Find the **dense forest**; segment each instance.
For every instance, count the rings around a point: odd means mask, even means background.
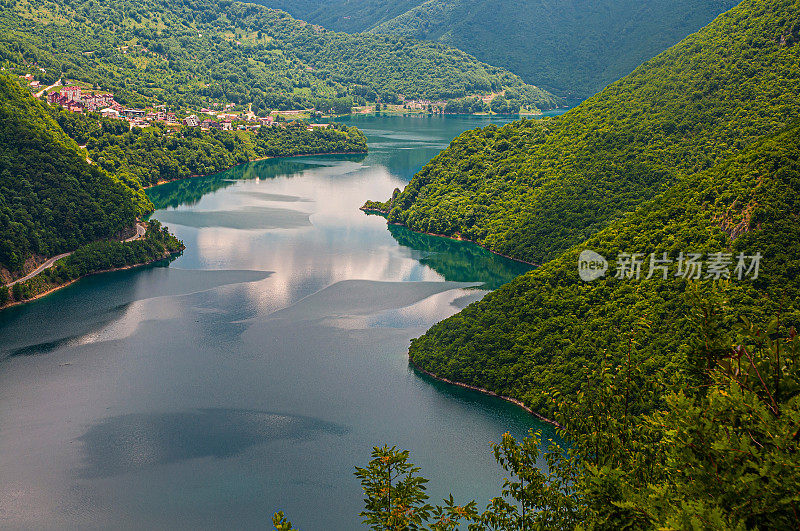
[[[13,272],[20,271],[31,254],[51,256],[66,252],[93,241],[108,238],[133,225],[136,218],[152,207],[143,192],[131,188],[99,167],[87,163],[86,157],[58,125],[45,105],[37,101],[26,92],[15,79],[0,74],[0,202],[0,267]]]
[[[699,172],[729,157],[760,136],[777,131],[800,112],[800,4],[795,0],[746,1],[691,36],[561,117],[551,119],[518,121],[500,128],[492,126],[463,133],[415,176],[409,185],[388,204],[368,203],[371,208],[387,211],[390,222],[403,224],[417,231],[460,236],[512,257],[540,264],[590,236],[675,182],[680,175]]]
[[[800,424],[800,223],[800,125],[796,90],[800,69],[800,5],[795,1],[748,1],[563,117],[538,123],[528,121],[467,132],[420,172],[404,192],[396,191],[389,203],[367,203],[365,209],[391,211],[390,219],[424,230],[469,236],[492,246],[492,238],[480,239],[480,229],[517,243],[508,249],[544,265],[513,280],[411,342],[409,354],[413,368],[516,399],[557,423],[563,441],[546,443],[535,432],[519,443],[506,434],[492,452],[508,475],[498,496],[481,512],[474,503],[429,505],[423,489],[426,480],[406,451],[377,447],[366,468],[355,467],[365,493],[364,523],[436,529],[704,529],[788,529],[800,526],[797,428]],[[609,269],[589,282],[580,276],[587,249],[608,260]],[[403,472],[392,482],[380,474],[388,466]],[[277,529],[287,529],[284,514],[274,519]]]
[[[394,103],[400,98],[438,100],[493,93],[512,87],[525,95],[525,105],[546,110],[561,104],[560,98],[527,84],[510,72],[480,62],[465,53],[442,44],[389,35],[351,35],[333,32],[294,19],[285,13],[250,4],[221,0],[196,0],[178,3],[161,0],[106,2],[79,0],[57,3],[46,0],[3,0],[0,18],[0,63],[19,68],[36,64],[46,71],[32,70],[44,83],[51,83],[62,77],[82,81],[113,91],[122,103],[132,105],[164,103],[176,109],[206,106],[210,100],[248,105],[258,114],[271,110],[322,107],[348,96],[353,102],[380,101]]]
[[[314,128],[309,130],[305,122],[292,122],[272,127],[262,127],[256,132],[238,130],[234,131],[204,130],[186,127],[175,133],[159,123],[144,129],[130,128],[128,123],[122,120],[101,117],[95,114],[76,114],[53,109],[58,122],[69,136],[86,147],[90,159],[104,169],[118,176],[135,188],[146,187],[160,182],[219,172],[236,165],[260,158],[325,153],[365,153],[367,149],[366,137],[357,128],[335,123],[326,128]]]
[[[296,17],[337,31],[382,33],[411,36],[456,47],[488,63],[504,67],[519,75],[525,80],[560,95],[580,99],[590,96],[631,71],[642,62],[654,56],[711,21],[718,15],[736,4],[738,0],[605,0],[601,1],[563,0],[552,2],[529,2],[465,0],[394,0],[389,2],[372,0],[251,0],[264,5],[284,10]]]
[[[297,18],[321,25],[332,30],[353,33],[364,32],[383,22],[387,22],[423,4],[426,0],[333,0],[329,1],[317,0],[254,0],[253,3],[258,3],[268,7],[283,10]]]
[[[711,301],[712,280],[704,269],[700,279],[676,278],[678,253],[701,253],[707,262],[711,253],[731,253],[731,280],[716,286],[727,310],[756,323],[780,312],[786,324],[800,324],[800,248],[796,244],[800,231],[795,219],[800,207],[800,126],[796,125],[709,169],[685,178],[668,191],[561,256],[503,286],[413,341],[409,353],[414,364],[443,377],[485,388],[522,400],[539,412],[553,414],[552,391],[571,396],[582,388],[585,377],[607,361],[618,363],[629,354],[629,338],[635,345],[634,360],[647,375],[662,371],[685,380],[692,371],[692,324],[688,316],[693,296]],[[613,262],[606,278],[584,283],[578,276],[578,256],[583,249],[591,249]],[[640,280],[615,277],[614,264],[621,253],[643,253],[644,262]],[[762,253],[762,268],[757,279],[740,279],[733,273],[740,253],[750,256]],[[674,260],[666,280],[660,269],[648,280],[650,253]]]

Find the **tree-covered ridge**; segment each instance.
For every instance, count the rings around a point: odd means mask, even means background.
[[[133,225],[136,218],[150,208],[150,203],[141,191],[135,191],[97,166],[88,163],[85,156],[52,118],[45,106],[26,93],[15,79],[0,74],[0,267],[13,272],[20,271],[30,254],[53,256],[93,241],[107,238]]]
[[[47,70],[41,79],[53,82],[63,75],[112,90],[122,103],[133,104],[164,102],[176,108],[205,106],[210,99],[247,105],[251,103],[256,113],[272,109],[309,108],[320,102],[348,95],[361,100],[397,101],[399,94],[411,99],[449,99],[476,93],[493,93],[512,86],[527,95],[529,104],[546,109],[558,105],[561,100],[524,82],[508,71],[481,63],[465,53],[446,46],[403,37],[339,34],[291,18],[288,14],[255,5],[223,0],[194,0],[180,3],[158,0],[107,2],[79,0],[57,3],[46,0],[6,0],[0,21],[0,60],[16,64],[36,62]]]
[[[176,132],[158,124],[144,129],[130,127],[126,121],[101,117],[96,114],[75,114],[62,110],[54,110],[58,121],[71,137],[85,145],[90,159],[106,170],[118,176],[135,188],[146,187],[161,182],[220,172],[236,165],[263,158],[326,153],[365,153],[367,149],[366,137],[357,128],[335,123],[326,128],[316,127],[311,129],[303,122],[292,122],[272,127],[262,126],[256,133],[247,130],[223,131],[185,127]]]
[[[424,3],[424,0],[268,0],[254,0],[252,2],[288,12],[297,18],[321,25],[332,30],[353,33],[364,32],[383,22],[387,22],[407,12]]]
[[[713,279],[706,279],[707,268],[699,281],[675,276],[677,264],[673,263],[666,281],[659,269],[647,280],[649,253],[676,259],[680,253],[703,253],[706,262],[713,252],[731,253],[731,280],[717,287],[724,300],[718,303],[731,315],[717,323],[719,335],[733,339],[732,320],[741,315],[759,323],[780,314],[784,325],[800,325],[800,223],[800,124],[756,143],[752,148],[710,169],[683,179],[671,189],[558,258],[500,288],[411,342],[410,355],[413,364],[442,377],[484,388],[521,400],[542,413],[553,414],[557,397],[574,396],[601,364],[620,365],[633,350],[634,361],[646,376],[662,372],[689,389],[698,370],[707,368],[706,340],[690,317],[696,301],[712,306]],[[645,258],[640,280],[615,278],[613,265],[606,277],[587,283],[578,278],[578,256],[585,249],[591,249],[614,262],[621,253],[643,253]],[[739,280],[734,271],[739,253],[749,256],[762,253],[759,277]],[[714,319],[711,310],[702,320]]]
[[[515,2],[508,0],[496,2],[483,2],[476,0],[429,0],[402,15],[372,28],[371,32],[407,35],[440,42],[459,48],[485,61],[506,67],[528,80],[559,94],[577,97],[588,97],[631,71],[640,63],[652,57],[713,20],[718,15],[737,4],[737,0],[609,0],[605,1],[563,0],[556,2]]]
[[[494,126],[464,133],[417,174],[404,191],[387,206],[390,222],[404,224],[415,230],[464,237],[503,254],[540,264],[588,237],[676,181],[679,175],[699,172],[732,155],[757,138],[776,131],[800,113],[800,5],[797,0],[747,0],[698,32],[645,64],[563,116],[539,121],[524,120],[498,128]]]
[[[654,56],[711,21],[718,15],[737,4],[737,0],[570,0],[516,2],[509,0],[484,1],[480,0],[250,0],[267,6],[284,10],[296,17],[337,31],[383,33],[411,36],[456,47],[488,63],[505,67],[532,83],[563,96],[585,98],[632,71],[640,63]]]

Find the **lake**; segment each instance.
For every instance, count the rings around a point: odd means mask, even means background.
[[[507,431],[520,438],[531,428],[553,431],[510,403],[420,377],[409,367],[406,350],[411,339],[529,268],[470,244],[413,233],[357,210],[366,199],[386,199],[463,130],[510,120],[494,117],[368,116],[347,119],[368,134],[369,156],[320,156],[259,161],[211,176],[170,183],[148,191],[158,210],[153,214],[186,243],[186,251],[172,262],[86,278],[41,300],[0,313],[0,529],[133,528],[268,528],[273,511],[282,510],[302,531],[359,528],[363,496],[353,466],[366,464],[373,446],[387,444],[407,449],[430,483],[428,491],[434,504],[452,491],[458,503],[477,498],[480,507],[499,492],[503,476],[488,446]]]

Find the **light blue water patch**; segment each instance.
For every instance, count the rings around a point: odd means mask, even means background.
[[[171,223],[194,228],[208,228],[215,227],[248,230],[290,229],[310,226],[311,224],[308,213],[282,208],[248,206],[236,210],[204,211],[187,210],[187,211],[172,210],[156,212],[155,217],[163,223]]]
[[[349,280],[336,283],[299,301],[291,306],[270,315],[270,319],[313,320],[325,317],[360,316],[373,314],[391,309],[409,306],[438,293],[455,289],[476,286],[480,283],[438,282],[384,282],[361,280]]]

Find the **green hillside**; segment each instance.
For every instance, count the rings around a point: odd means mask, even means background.
[[[660,269],[648,280],[650,252],[676,260],[681,252],[703,253],[707,263],[711,253],[731,253],[730,281],[721,283],[720,328],[727,337],[738,315],[759,323],[780,313],[785,326],[800,324],[800,223],[800,123],[787,130],[760,141],[747,150],[710,169],[685,178],[663,194],[556,259],[493,292],[460,313],[440,323],[411,344],[410,356],[414,364],[439,376],[489,389],[521,400],[539,412],[553,414],[553,397],[574,394],[601,363],[619,364],[632,352],[634,363],[650,376],[662,369],[673,380],[690,386],[694,366],[705,365],[697,323],[691,319],[691,310],[698,297],[710,308],[713,279],[706,279],[707,267],[698,281],[675,276],[678,263],[672,262],[666,281]],[[606,277],[584,283],[578,275],[578,255],[585,249],[592,249],[612,262]],[[641,279],[613,278],[620,264],[617,257],[622,253],[644,253]],[[757,280],[752,273],[739,280],[735,270],[740,252],[750,257],[759,251],[763,256]]]
[[[309,130],[305,122],[293,121],[278,127],[262,127],[256,132],[243,130],[227,131],[212,130],[204,131],[199,128],[184,128],[177,133],[163,124],[157,123],[145,128],[133,128],[124,120],[105,118],[96,113],[71,113],[65,110],[50,108],[58,123],[69,136],[86,147],[86,153],[97,165],[118,177],[135,189],[151,186],[161,182],[220,172],[249,161],[266,158],[325,153],[367,153],[367,138],[356,128],[337,123],[325,128],[314,128]]]
[[[587,97],[630,72],[637,66],[713,20],[719,14],[737,4],[737,0],[606,0],[601,2],[582,0],[562,0],[558,2],[528,2],[468,0],[430,0],[406,13],[372,28],[372,32],[408,35],[428,40],[435,40],[461,49],[485,61],[506,67],[530,82],[535,83],[559,94],[580,98]]]
[[[296,17],[337,31],[386,33],[411,36],[454,46],[486,62],[507,68],[527,81],[563,96],[585,98],[632,71],[640,63],[654,56],[711,21],[718,15],[737,4],[737,0],[604,0],[600,1],[574,0],[515,2],[508,0],[397,0],[386,2],[371,0],[252,0],[257,3],[286,11]]]
[[[671,185],[682,175],[694,174],[722,161],[763,135],[775,132],[800,113],[800,3],[796,0],[747,0],[698,32],[645,64],[563,116],[543,121],[522,120],[499,128],[492,126],[464,133],[420,171],[391,204],[367,203],[371,208],[387,210],[390,221],[419,231],[458,236],[480,243],[494,251],[533,263],[543,263],[593,234]]]
[[[273,8],[285,11],[300,19],[309,21],[337,31],[356,33],[365,31],[383,22],[387,22],[403,14],[424,3],[424,0],[334,0],[330,1],[312,0],[254,0],[254,2]]]
[[[136,192],[97,166],[87,163],[86,158],[52,118],[45,106],[28,95],[16,80],[0,74],[0,197],[0,267],[13,271],[21,270],[25,260],[32,254],[51,256],[72,250],[83,244],[109,237],[122,230],[133,226],[136,217],[152,206],[141,191]]]
[[[179,3],[160,0],[105,2],[78,0],[57,3],[46,0],[6,0],[0,19],[0,63],[18,67],[37,65],[46,70],[30,69],[45,82],[52,82],[61,77],[83,81],[113,91],[121,102],[133,105],[166,103],[175,108],[207,106],[210,101],[253,105],[253,111],[322,107],[338,98],[349,98],[350,105],[370,101],[396,102],[399,98],[439,100],[496,92],[511,86],[526,96],[527,105],[547,109],[562,103],[549,93],[528,85],[507,70],[487,65],[460,51],[439,43],[423,42],[405,37],[337,34],[261,6],[223,0],[195,0]]]

